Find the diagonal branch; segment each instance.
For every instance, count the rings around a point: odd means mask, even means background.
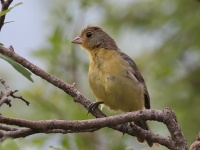
[[[126,116],[126,113],[124,116],[119,115],[120,120],[124,120],[121,122],[117,122],[115,125],[115,120],[112,120],[111,124],[104,124],[104,125],[109,127],[115,130],[117,130],[123,133],[126,133],[130,135],[139,137],[145,139],[151,140],[152,142],[159,143],[165,146],[170,149],[177,150],[187,150],[187,143],[183,135],[177,122],[176,117],[173,112],[169,109],[166,109],[162,112],[163,111],[146,110],[133,113],[130,120],[125,121],[126,117],[130,115],[130,114]],[[48,82],[59,88],[65,92],[66,93],[73,97],[74,101],[82,105],[87,109],[91,102],[72,85],[68,84],[54,76],[46,72],[30,62],[16,53],[12,50],[11,49],[0,46],[0,53],[6,56],[11,58],[18,63],[29,70],[36,75],[42,78]],[[165,123],[171,135],[171,138],[165,138],[157,134],[154,134],[149,131],[141,129],[141,128],[135,125],[131,126],[133,127],[128,126],[126,131],[123,130],[122,125],[118,125],[124,123],[123,121],[127,122],[135,120],[154,120]],[[15,121],[19,121],[18,123],[14,122],[13,121],[15,120],[7,120],[8,125],[9,124],[21,126],[30,128],[38,132],[44,131],[45,129],[50,127],[53,126],[54,122],[51,122],[51,124],[45,124],[48,125],[42,128],[35,127],[37,126],[32,127],[29,121],[22,124],[17,118]],[[94,119],[97,121],[107,120],[110,117],[106,117],[99,109],[96,109],[91,111],[91,112],[95,117],[100,119]],[[79,129],[75,126],[71,126],[70,130],[74,129],[78,130]],[[98,126],[103,124],[99,122],[97,127],[95,125],[95,129],[97,129],[101,126]],[[3,124],[2,120],[6,119],[7,118],[1,116],[1,121]],[[151,117],[147,114],[152,112]],[[63,127],[66,131],[67,126]],[[52,132],[52,128],[51,127],[48,131],[51,130]],[[56,129],[61,130],[60,128],[56,128]],[[89,128],[84,128],[84,130],[86,129],[87,130]]]
[[[21,100],[25,102],[28,107],[30,103],[31,102],[29,102],[22,97],[23,96],[17,96],[13,94],[19,91],[17,90],[16,90],[14,91],[9,95],[12,96],[14,98],[20,99]]]
[[[66,93],[73,97],[75,102],[79,103],[85,107],[87,109],[88,107],[91,103],[88,99],[75,88],[74,85],[71,85],[46,72],[40,68],[30,62],[16,53],[12,50],[8,48],[6,48],[2,46],[0,46],[0,53],[6,56],[11,58],[15,61],[20,64],[24,67],[26,68],[36,75],[42,78],[48,82],[64,91]],[[94,116],[98,118],[103,117],[105,117],[105,115],[98,109],[95,110],[90,112],[94,115]]]

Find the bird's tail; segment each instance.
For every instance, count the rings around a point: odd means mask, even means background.
[[[145,130],[150,130],[146,122],[147,121],[136,121],[138,122],[134,122],[134,124],[144,129]],[[139,142],[144,143],[145,141],[145,139],[137,137],[137,139]],[[146,140],[146,141],[151,148],[153,146],[153,142],[152,142],[148,140]]]

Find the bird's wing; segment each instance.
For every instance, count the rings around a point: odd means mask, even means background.
[[[145,107],[146,109],[150,109],[150,98],[148,92],[147,87],[145,83],[144,79],[139,71],[139,70],[136,65],[134,61],[127,55],[124,53],[120,51],[118,51],[119,55],[126,61],[128,62],[132,69],[132,72],[135,77],[139,82],[143,84],[144,88],[144,93]]]

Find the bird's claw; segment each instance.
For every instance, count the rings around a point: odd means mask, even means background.
[[[127,130],[127,129],[129,125],[129,123],[125,123],[120,125],[120,130],[122,131],[123,135],[124,135]]]
[[[86,114],[88,114],[92,111],[96,109],[97,109],[100,104],[103,104],[103,102],[99,101],[101,102],[95,102],[91,103],[88,107],[88,113]]]

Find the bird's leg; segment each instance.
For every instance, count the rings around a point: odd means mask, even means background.
[[[128,121],[127,123],[121,124],[120,127],[121,132],[122,130],[123,136],[127,130],[127,129],[129,125]]]
[[[128,126],[131,125],[131,121],[129,125],[129,122],[125,123],[120,126],[121,131],[122,129],[123,136],[127,130]],[[130,111],[129,110],[129,112],[130,112]]]
[[[88,107],[88,113],[86,114],[88,114],[95,109],[97,109],[100,104],[102,104],[104,103],[100,101],[98,102],[92,102]]]

